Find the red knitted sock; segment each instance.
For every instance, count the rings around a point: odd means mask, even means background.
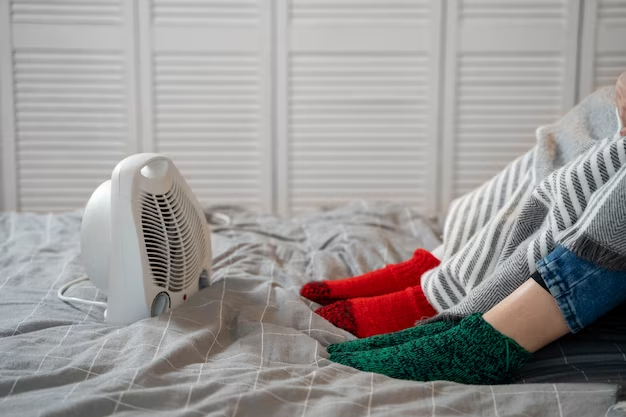
[[[426,298],[420,286],[413,286],[400,291],[385,295],[365,298],[356,298],[340,301],[317,309],[316,313],[337,326],[361,338],[402,330],[414,326],[417,320],[434,316],[436,312]]]
[[[327,305],[337,301],[359,297],[369,297],[392,293],[412,286],[419,285],[421,276],[425,272],[439,265],[440,261],[427,251],[422,249],[417,249],[414,253],[412,258],[399,264],[389,265],[384,268],[355,277],[337,280],[316,281],[310,282],[303,286],[300,292],[302,296],[319,304]]]

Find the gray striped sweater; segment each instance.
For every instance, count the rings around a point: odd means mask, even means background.
[[[444,316],[463,316],[476,312],[486,312],[522,284],[536,269],[536,262],[547,255],[558,244],[564,245],[592,261],[626,266],[626,221],[626,207],[626,201],[622,195],[626,190],[626,149],[626,138],[620,138],[615,132],[618,127],[612,88],[604,88],[592,94],[553,125],[543,126],[537,130],[537,144],[528,152],[514,161],[490,181],[453,202],[445,221],[443,245],[435,251],[442,261],[439,266],[423,275],[422,286],[431,304]],[[621,227],[621,234],[614,232]]]

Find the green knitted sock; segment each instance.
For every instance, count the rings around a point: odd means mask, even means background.
[[[461,321],[459,325],[441,333],[424,337],[399,345],[379,349],[342,353],[331,353],[329,360],[365,371],[380,373],[395,378],[422,381],[447,380],[467,384],[497,384],[509,382],[514,372],[518,371],[529,359],[532,355],[512,339],[503,335],[482,319],[481,314],[474,314]]]
[[[422,337],[434,335],[448,330],[457,324],[445,321],[440,321],[409,328],[396,332],[378,335],[367,338],[359,339],[341,343],[328,345],[327,350],[329,353],[352,352],[376,349],[399,345]]]

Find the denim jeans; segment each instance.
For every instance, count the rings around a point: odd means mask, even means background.
[[[626,300],[626,271],[608,270],[579,257],[564,247],[558,245],[548,256],[537,262],[538,271],[555,299],[572,334],[577,332]]]

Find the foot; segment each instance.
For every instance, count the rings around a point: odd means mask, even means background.
[[[341,328],[361,338],[398,331],[414,326],[416,321],[434,316],[436,312],[426,298],[420,286],[415,286],[393,293],[374,297],[358,298],[338,302],[317,309],[316,313],[332,323],[337,327]]]
[[[421,276],[425,272],[438,266],[440,261],[424,249],[417,249],[412,258],[404,262],[393,265],[355,277],[338,280],[312,281],[303,286],[300,293],[303,297],[322,305],[326,305],[343,300],[361,297],[370,297],[392,293],[412,286],[419,285]]]
[[[354,352],[331,353],[328,359],[363,371],[380,373],[394,378],[421,381],[447,380],[465,384],[498,384],[510,382],[514,373],[518,371],[530,359],[531,354],[513,340],[503,335],[482,319],[481,314],[474,314],[461,321],[459,325],[441,333],[431,336],[421,337],[403,344],[379,349]]]

